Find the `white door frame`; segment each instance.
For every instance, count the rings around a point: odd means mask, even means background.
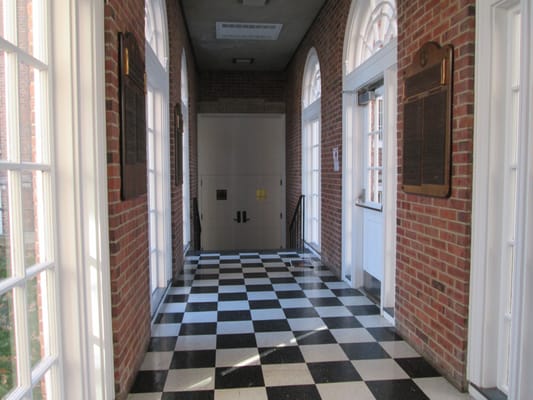
[[[360,256],[362,239],[360,229],[360,222],[356,223],[358,210],[354,210],[357,197],[362,187],[362,179],[358,172],[361,164],[360,151],[362,144],[362,121],[361,108],[357,106],[357,90],[382,78],[384,82],[384,88],[386,99],[384,103],[383,184],[384,189],[383,200],[384,236],[384,278],[382,282],[382,295],[381,308],[394,306],[395,267],[396,263],[396,226],[397,148],[396,123],[397,72],[396,67],[397,41],[394,37],[385,47],[354,70],[344,77],[343,88],[343,185],[342,273],[342,277],[351,276],[349,283],[354,287],[361,287],[363,283],[363,273],[362,260]]]

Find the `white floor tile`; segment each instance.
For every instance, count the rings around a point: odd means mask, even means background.
[[[469,395],[466,393],[461,393],[444,378],[442,377],[435,377],[431,378],[422,378],[414,379],[414,381],[431,400],[465,400],[469,399]]]
[[[252,321],[223,321],[217,323],[217,334],[230,334],[249,333],[253,333],[254,329]]]
[[[255,320],[266,320],[285,319],[285,315],[282,309],[257,309],[255,310],[251,310],[252,319]]]
[[[203,302],[217,302],[218,300],[218,294],[216,293],[200,293],[196,294],[190,294],[188,298],[188,302],[190,303]]]
[[[215,390],[215,400],[268,400],[267,394],[265,388],[240,388],[236,389],[231,389]]]
[[[288,272],[267,272],[268,276],[271,278],[291,278],[293,277],[292,273]]]
[[[127,400],[161,400],[162,394],[163,393],[136,393],[134,394],[129,394],[127,398]]]
[[[243,310],[249,310],[249,305],[248,301],[244,300],[242,301],[224,301],[218,302],[218,311],[224,311]]]
[[[321,277],[310,275],[312,276],[308,276],[296,277],[295,280],[299,283],[322,283],[322,280],[319,278]]]
[[[357,343],[376,342],[375,338],[364,328],[349,328],[347,329],[334,329],[330,330],[330,331],[338,343]]]
[[[390,341],[388,342],[380,342],[380,344],[385,350],[392,358],[402,358],[421,357],[409,344],[404,341]]]
[[[235,279],[244,279],[244,277],[243,273],[221,273],[219,277],[220,280]]]
[[[194,280],[192,284],[193,287],[201,287],[214,286],[218,286],[218,279],[212,279],[214,280],[208,279],[209,280],[203,279],[205,280],[199,279],[201,280]]]
[[[263,332],[255,334],[258,347],[280,347],[293,346],[297,345],[296,340],[293,333],[288,331],[289,332]]]
[[[331,297],[335,297],[335,296],[331,290],[327,289],[318,289],[314,290],[304,290],[305,295],[309,298],[314,298]]]
[[[243,285],[221,285],[219,288],[219,293],[239,293],[246,292],[246,287]]]
[[[217,312],[215,311],[206,311],[204,312],[188,312],[183,315],[183,318],[182,323],[195,323],[212,322],[216,322],[217,320]]]
[[[176,295],[177,294],[189,294],[191,289],[190,287],[172,287],[168,289],[168,294],[172,295],[172,294]]]
[[[319,317],[353,317],[353,315],[346,307],[342,306],[334,306],[330,307],[317,307],[315,308],[316,312],[321,316]]]
[[[252,365],[260,365],[260,357],[257,348],[238,348],[236,349],[220,349],[216,350],[216,367],[240,367]]]
[[[350,287],[347,283],[343,282],[325,282],[326,286],[330,289],[349,289]]]
[[[375,360],[360,360],[352,361],[352,363],[364,381],[381,380],[410,379],[405,371],[392,359],[377,359]]]
[[[343,304],[347,306],[356,305],[374,305],[374,303],[364,296],[341,296],[343,297],[338,297],[338,298]]]
[[[289,364],[270,364],[262,365],[262,368],[265,385],[270,386],[285,386],[297,384],[299,385],[310,384],[314,384],[313,379],[305,363],[291,363]]]
[[[282,307],[285,308],[302,308],[313,307],[311,302],[308,299],[304,298],[295,298],[291,299],[280,299],[279,301]]]
[[[245,278],[245,284],[248,285],[270,285],[271,283],[270,279],[268,278]]]
[[[146,371],[149,370],[165,370],[169,369],[172,358],[174,352],[170,351],[171,352],[147,352],[143,361],[141,365],[140,370]]]
[[[318,330],[327,329],[327,327],[321,318],[296,318],[294,319],[288,319],[288,323],[293,331],[305,331]]]
[[[178,337],[176,344],[175,351],[197,350],[209,350],[216,349],[216,335],[184,335]]]
[[[248,292],[247,297],[248,295],[248,300],[276,300],[277,296],[275,292],[271,291],[266,291],[268,292]]]
[[[304,358],[306,362],[316,362],[339,361],[343,361],[348,359],[346,355],[342,349],[338,344],[326,344],[324,345],[304,345],[300,346],[300,349]]]
[[[356,317],[359,321],[365,328],[374,327],[388,327],[392,326],[391,323],[384,318],[378,315],[371,315],[365,316],[367,315],[363,316],[358,316]]]
[[[152,325],[151,336],[154,337],[159,337],[178,336],[181,324],[154,324]]]
[[[364,382],[342,382],[338,383],[317,384],[317,388],[321,396],[322,400],[345,400],[349,399],[366,400],[375,400],[375,398],[370,391]]]
[[[169,370],[164,390],[165,392],[182,391],[187,391],[210,390],[214,389],[215,379],[215,368],[200,368],[198,369],[185,369]]]
[[[288,283],[286,284],[274,284],[273,287],[275,291],[301,291],[301,287],[296,283]]]

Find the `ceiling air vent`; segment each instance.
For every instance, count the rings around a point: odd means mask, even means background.
[[[282,28],[282,24],[262,23],[251,23],[229,22],[216,22],[216,38],[219,39],[246,40],[277,40]]]

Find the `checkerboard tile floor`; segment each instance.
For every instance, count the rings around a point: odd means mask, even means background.
[[[316,400],[335,400],[346,399],[369,400],[468,399],[467,395],[459,393],[404,341],[379,313],[379,309],[357,290],[340,281],[316,260],[310,263],[309,255],[287,252],[271,253],[202,254],[188,257],[182,276],[170,290],[155,320],[149,348],[132,388],[128,400]],[[306,259],[309,266],[293,266]]]

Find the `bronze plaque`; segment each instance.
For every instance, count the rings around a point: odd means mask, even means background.
[[[450,45],[442,47],[435,43],[427,42],[417,53],[412,64],[407,70],[407,74],[405,82],[404,127],[403,152],[403,190],[406,192],[441,197],[447,197],[450,193],[451,167],[451,122],[452,100],[452,64],[453,50]]]

